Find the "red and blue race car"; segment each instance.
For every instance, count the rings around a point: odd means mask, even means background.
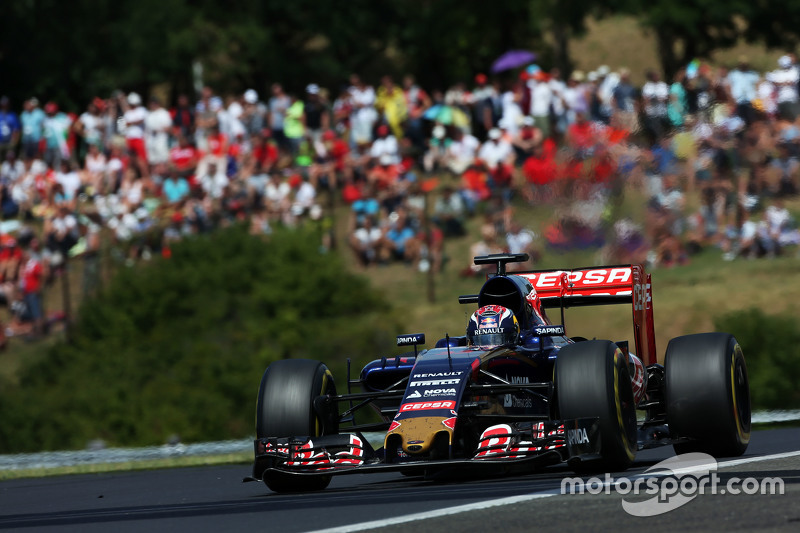
[[[496,265],[496,272],[487,279],[478,294],[459,297],[460,304],[477,305],[463,336],[441,338],[432,349],[420,349],[425,343],[425,334],[399,335],[397,346],[413,346],[414,351],[400,356],[380,358],[364,366],[357,379],[346,378],[347,393],[340,393],[328,368],[322,362],[299,359],[273,362],[263,374],[257,400],[255,454],[252,476],[245,481],[262,481],[276,493],[325,489],[334,475],[386,471],[433,477],[456,472],[516,473],[564,462],[577,471],[615,471],[627,469],[640,449],[672,444],[677,452],[700,451],[717,456],[735,456],[744,453],[750,436],[750,400],[746,365],[740,346],[730,333],[703,333],[671,339],[662,364],[658,363],[654,332],[651,279],[640,264],[507,273],[506,264],[528,260],[525,254],[498,254],[474,258],[475,263]],[[634,352],[627,341],[591,340],[565,334],[564,311],[572,306],[631,305]],[[364,432],[383,432],[382,446],[372,447]],[[546,311],[560,310],[560,323],[552,323]]]

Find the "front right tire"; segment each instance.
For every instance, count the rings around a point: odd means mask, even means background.
[[[565,346],[559,351],[556,361],[556,389],[560,419],[589,418],[598,417],[601,437],[601,460],[578,464],[574,467],[579,471],[619,471],[627,469],[634,460],[637,444],[637,427],[636,412],[627,360],[614,342],[604,340],[591,340]]]

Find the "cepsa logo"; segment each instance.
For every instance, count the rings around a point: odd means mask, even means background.
[[[437,401],[435,402],[418,402],[405,404],[400,408],[400,412],[442,409],[452,409],[456,406],[454,401]]]
[[[577,287],[598,285],[602,286],[611,285],[626,284],[630,282],[631,276],[631,268],[627,267],[622,268],[598,269],[571,271],[567,272],[563,271],[555,271],[531,274],[524,275],[531,281],[535,288],[555,288],[560,286],[561,275],[566,273],[568,282],[575,285]]]

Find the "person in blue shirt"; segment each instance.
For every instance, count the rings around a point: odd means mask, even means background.
[[[177,170],[174,167],[170,168],[168,178],[163,182],[162,191],[164,197],[168,203],[173,204],[181,201],[189,196],[190,192],[190,188],[186,179],[178,175]]]
[[[0,155],[4,155],[8,150],[14,150],[19,140],[20,134],[20,123],[16,113],[9,110],[10,101],[6,95],[0,98]]]
[[[396,218],[392,215],[390,219],[395,218],[385,234],[386,244],[394,259],[399,260],[403,260],[416,266],[416,264],[420,259],[421,243],[416,237],[416,233],[412,226],[405,210],[401,209],[396,214]]]
[[[24,109],[20,116],[22,132],[22,152],[25,158],[35,158],[39,157],[40,140],[43,134],[43,125],[45,118],[45,114],[42,109],[38,107],[38,100],[35,98],[31,98],[24,103]]]

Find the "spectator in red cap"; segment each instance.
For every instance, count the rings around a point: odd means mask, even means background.
[[[388,157],[391,164],[396,164],[400,162],[398,141],[396,137],[390,133],[389,126],[382,124],[376,129],[377,137],[373,142],[370,151],[370,156],[374,162],[381,159],[384,155]]]
[[[475,76],[476,85],[471,94],[471,101],[473,132],[478,139],[486,139],[487,132],[493,127],[494,121],[494,101],[497,97],[497,93],[493,86],[488,84],[487,75],[480,73]]]

